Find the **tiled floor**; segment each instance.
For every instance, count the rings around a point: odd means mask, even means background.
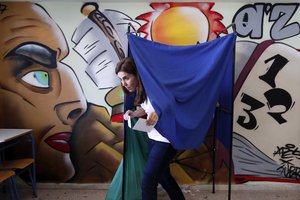
[[[105,198],[107,185],[97,185],[67,184],[38,184],[38,198],[32,198],[31,193],[31,189],[29,186],[19,185],[19,189],[21,200],[95,200],[104,200]],[[241,186],[232,186],[231,199],[234,200],[300,200],[300,184],[273,184],[275,183],[259,184],[245,184]],[[182,186],[186,200],[227,200],[228,198],[227,186],[216,186],[216,193],[212,193],[211,186]],[[169,199],[164,192],[160,188],[158,196],[158,200],[167,200]],[[9,200],[8,194],[0,194],[0,200]]]

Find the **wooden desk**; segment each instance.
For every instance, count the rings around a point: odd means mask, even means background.
[[[35,149],[34,138],[33,134],[32,129],[0,129],[0,151],[1,151],[17,144],[18,143],[27,142],[31,142],[32,146],[32,158],[35,159]]]
[[[0,144],[11,141],[18,138],[23,136],[26,135],[31,135],[32,131],[32,129],[0,129]]]
[[[32,129],[0,129],[0,154],[1,152],[0,164],[5,160],[5,156],[4,153],[5,149],[18,145],[19,143],[30,142],[32,147],[31,149],[32,153],[32,159],[23,159],[13,160],[17,162],[13,162],[18,165],[18,161],[22,161],[20,162],[31,160],[30,166],[31,165],[30,171],[29,171],[32,184],[33,194],[34,197],[37,197],[36,188],[36,181],[35,160],[35,145],[33,133]],[[9,163],[6,167],[10,168],[10,167]],[[2,166],[5,166],[4,162]],[[19,169],[18,167],[15,169]]]

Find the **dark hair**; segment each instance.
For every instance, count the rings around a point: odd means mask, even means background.
[[[125,57],[127,58],[124,58],[117,63],[115,70],[115,74],[117,74],[120,72],[125,72],[133,75],[137,77],[138,82],[137,87],[138,85],[135,99],[135,105],[139,105],[145,101],[147,100],[147,95],[139,75],[134,61],[133,58],[129,57]],[[130,93],[122,84],[122,88],[125,94],[130,94]]]

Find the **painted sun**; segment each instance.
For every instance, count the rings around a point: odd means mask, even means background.
[[[169,2],[171,3],[151,3],[150,6],[155,10],[150,12],[140,15],[135,19],[147,21],[146,23],[138,29],[138,32],[145,34],[145,38],[154,41],[170,45],[190,45],[209,41],[216,38],[216,33],[222,31],[225,27],[220,21],[224,17],[220,14],[211,10],[215,3],[200,3],[196,2],[182,3]],[[227,34],[227,30],[223,33]]]

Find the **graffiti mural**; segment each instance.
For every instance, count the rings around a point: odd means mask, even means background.
[[[86,74],[92,79],[94,84],[101,90],[106,90],[105,96],[103,97],[111,108],[111,115],[104,109],[100,112],[99,108],[92,103],[89,103],[90,109],[87,116],[82,117],[80,122],[77,125],[74,130],[72,159],[76,169],[76,173],[72,180],[75,182],[110,182],[115,173],[121,160],[123,151],[123,128],[122,124],[123,118],[123,93],[120,86],[120,82],[114,72],[115,66],[120,59],[124,58],[127,54],[127,39],[126,34],[128,31],[129,23],[134,27],[139,27],[140,25],[128,16],[118,11],[112,10],[108,10],[100,11],[97,3],[87,3],[82,6],[81,12],[86,18],[79,25],[76,29],[72,37],[72,42],[75,44],[74,49],[86,63],[85,68]],[[109,127],[110,122],[116,124],[116,129]],[[102,119],[102,123],[98,122]]]
[[[216,34],[225,28],[221,21],[224,17],[219,13],[212,10],[214,3],[172,3],[151,3],[150,6],[155,10],[150,12],[142,14],[136,17],[135,19],[147,21],[138,31],[145,34],[145,38],[158,42],[173,45],[190,45],[208,41],[216,38]],[[176,23],[168,23],[171,21],[176,21]],[[227,30],[224,32],[227,33]]]
[[[1,27],[0,37],[1,45],[0,75],[1,127],[10,128],[29,128],[33,129],[36,142],[36,159],[38,176],[40,180],[58,181],[63,182],[68,180],[74,175],[74,168],[69,157],[70,149],[69,141],[72,134],[72,128],[81,115],[86,111],[87,107],[86,101],[77,78],[71,67],[65,64],[63,60],[68,54],[69,50],[64,36],[60,29],[43,8],[37,4],[29,3],[1,3],[0,25]],[[16,154],[19,156],[26,152],[20,151]]]
[[[35,134],[37,157],[36,155],[37,173],[37,177],[39,181],[68,182],[74,175],[78,168],[71,159],[70,154],[72,150],[72,139],[75,125],[79,124],[79,117],[88,118],[94,121],[89,123],[88,127],[92,129],[92,123],[95,122],[102,125],[100,129],[102,134],[97,142],[101,144],[97,156],[102,160],[101,155],[114,159],[120,160],[121,154],[116,151],[107,151],[107,146],[118,146],[118,143],[122,143],[122,132],[120,123],[116,124],[110,121],[110,116],[105,108],[100,106],[95,106],[88,104],[81,87],[80,83],[71,67],[67,65],[63,62],[64,58],[68,56],[69,48],[63,33],[56,23],[48,14],[44,8],[37,4],[26,2],[22,3],[1,3],[2,12],[0,16],[0,23],[3,28],[0,34],[1,42],[1,79],[0,83],[1,88],[0,92],[1,98],[1,127],[8,128],[32,128]],[[111,169],[113,175],[115,169],[107,161],[105,165],[98,164],[107,169]],[[16,149],[16,156],[23,156],[27,151],[20,150]],[[105,176],[108,172],[99,171]],[[120,152],[122,147],[118,147]],[[112,175],[109,175],[109,180]],[[88,132],[87,130],[80,130]]]
[[[237,49],[241,46],[243,50],[248,45],[249,55],[244,63],[236,67],[242,69],[237,79],[235,87],[235,98],[233,154],[234,171],[237,182],[241,182],[249,180],[262,180],[298,182],[299,178],[299,166],[300,162],[298,154],[299,142],[299,125],[297,121],[299,118],[299,105],[298,107],[299,95],[297,91],[299,69],[298,64],[300,57],[299,51],[293,47],[278,41],[298,35],[299,35],[299,23],[295,22],[289,22],[298,8],[299,4],[256,4],[243,6],[236,14],[233,20],[237,25],[237,32],[239,36],[252,38],[262,38],[264,25],[263,20],[264,14],[269,16],[268,22],[272,24],[269,32],[271,40],[266,40],[258,44],[249,43],[237,44]]]
[[[236,26],[236,31],[239,37],[248,37],[251,39],[261,39],[265,33],[264,29],[265,25],[264,17],[268,15],[267,23],[271,23],[270,34],[271,39],[278,40],[289,38],[294,36],[299,35],[300,31],[299,23],[295,22],[289,22],[297,10],[300,4],[273,4],[257,3],[255,4],[249,4],[244,6],[239,9],[233,18],[233,22],[235,22]]]

